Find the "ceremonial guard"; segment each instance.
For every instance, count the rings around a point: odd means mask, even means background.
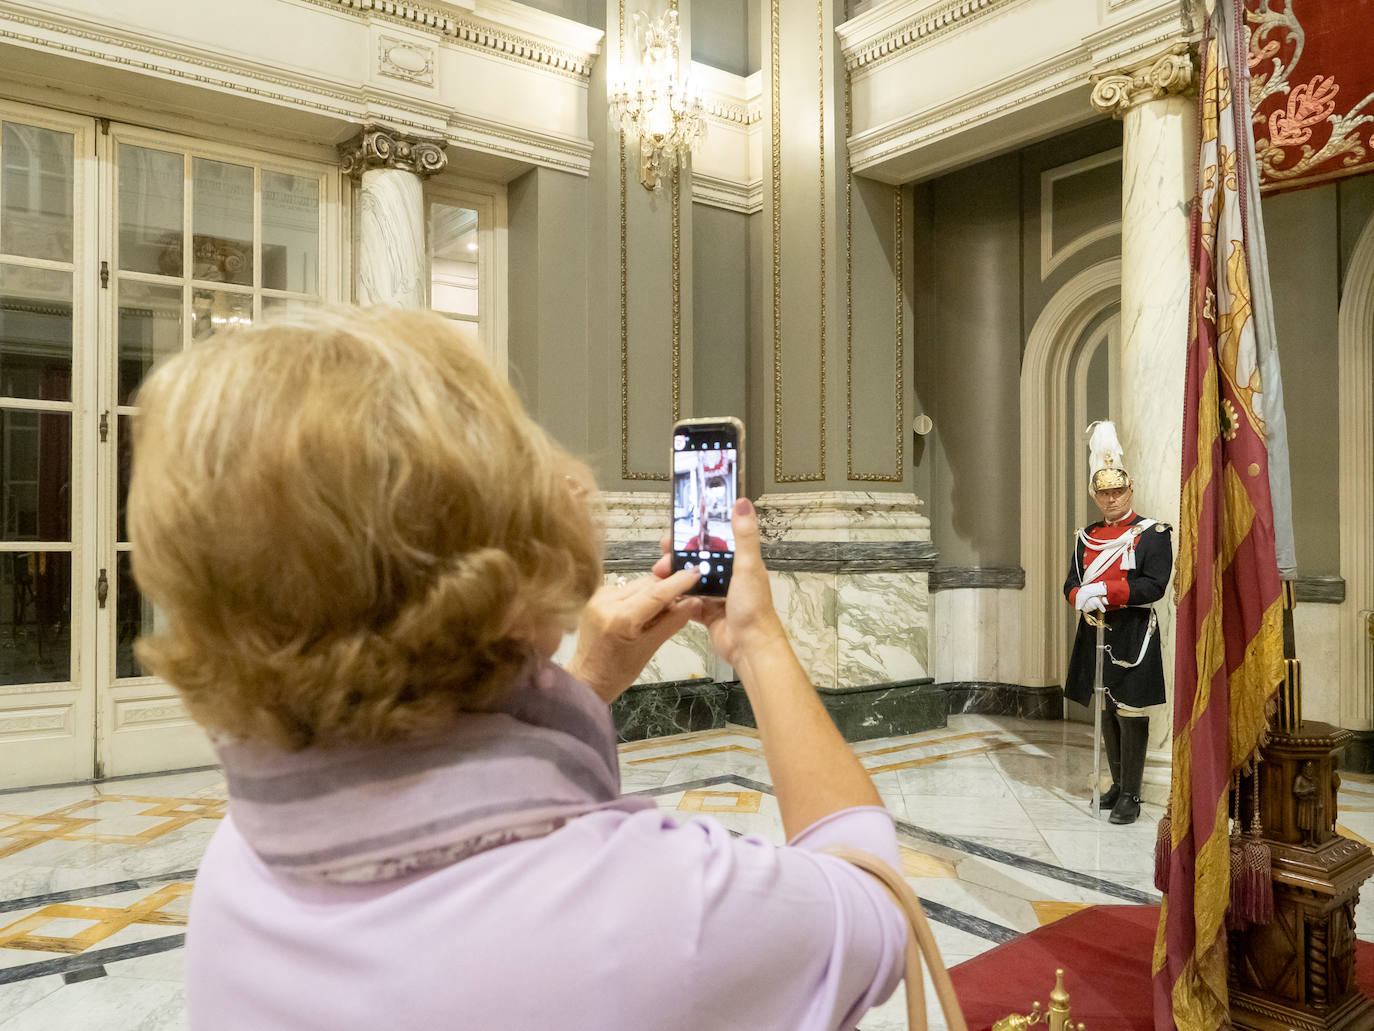
[[[1084,705],[1094,705],[1099,621],[1104,624],[1101,670],[1104,709],[1100,726],[1113,785],[1100,799],[1100,808],[1110,808],[1112,824],[1128,824],[1137,819],[1148,735],[1147,707],[1166,701],[1158,622],[1152,605],[1163,597],[1172,569],[1171,527],[1134,512],[1132,482],[1124,467],[1121,448],[1112,422],[1098,422],[1090,426],[1090,491],[1103,520],[1077,532],[1074,556],[1064,587],[1065,598],[1081,613],[1066,681],[1065,697]]]

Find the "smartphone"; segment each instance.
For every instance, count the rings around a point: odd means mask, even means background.
[[[688,593],[723,597],[727,593],[733,569],[735,542],[731,517],[741,482],[745,428],[738,418],[726,417],[683,420],[674,426],[672,445],[672,484],[673,506],[672,544],[673,569],[697,568],[702,579]]]

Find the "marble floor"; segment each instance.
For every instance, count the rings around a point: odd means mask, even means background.
[[[181,972],[184,921],[199,859],[225,808],[224,782],[218,771],[204,771],[0,794],[0,1031],[163,1031],[185,1026]],[[940,730],[856,745],[898,824],[904,871],[923,901],[949,966],[1093,903],[1143,903],[1158,900],[1151,881],[1157,807],[1148,806],[1137,824],[1118,828],[1090,815],[1085,801],[1092,763],[1090,731],[1085,725],[956,715]],[[623,789],[647,795],[684,819],[708,813],[733,830],[782,840],[782,827],[757,737],[751,729],[731,728],[622,745]],[[1346,775],[1341,791],[1339,826],[1348,836],[1374,838],[1374,778]],[[865,1017],[862,1031],[895,1031],[906,1026],[899,998]],[[1373,891],[1367,893],[1357,920],[1363,938],[1374,928]],[[943,1031],[943,1022],[932,1012],[932,1031]]]

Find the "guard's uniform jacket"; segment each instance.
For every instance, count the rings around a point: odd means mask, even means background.
[[[1076,602],[1078,588],[1085,582],[1100,581],[1106,586],[1106,644],[1110,650],[1103,660],[1104,687],[1117,704],[1140,708],[1165,702],[1162,656],[1152,604],[1163,597],[1172,569],[1171,527],[1131,514],[1117,524],[1096,523],[1077,533],[1074,559],[1064,585],[1064,594],[1071,604]],[[1080,615],[1065,687],[1065,696],[1081,704],[1090,704],[1093,692],[1096,632]],[[1108,555],[1093,576],[1094,564],[1104,552]]]

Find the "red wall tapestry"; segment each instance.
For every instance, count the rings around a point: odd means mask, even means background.
[[[1262,192],[1270,193],[1304,187],[1332,179],[1374,171],[1374,0],[1245,0],[1250,36],[1251,99]]]

